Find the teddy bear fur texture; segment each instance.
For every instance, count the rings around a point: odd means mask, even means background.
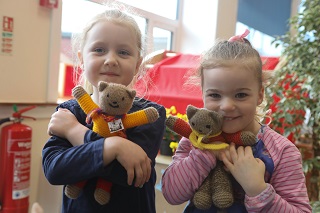
[[[99,107],[81,85],[77,86],[73,88],[72,93],[74,97],[78,102],[80,106],[87,115],[87,123],[93,122],[93,131],[104,137],[117,136],[126,137],[125,131],[126,129],[154,122],[160,117],[156,108],[151,107],[131,113],[128,113],[132,106],[136,94],[136,90],[131,90],[121,84],[111,83],[100,81],[98,85],[99,97]],[[110,201],[112,183],[100,178],[99,177],[94,194],[95,200],[102,205],[106,204]],[[65,192],[66,196],[72,199],[76,199],[79,195],[86,182],[85,180],[78,183],[65,186]]]
[[[166,121],[166,126],[172,131],[184,137],[189,138],[193,146],[200,149],[205,150],[209,149],[211,151],[217,156],[220,151],[228,147],[231,142],[232,142],[239,146],[240,145],[246,146],[255,144],[256,138],[254,134],[248,131],[241,131],[236,133],[230,134],[222,132],[223,117],[215,111],[211,111],[204,108],[198,108],[188,104],[187,113],[188,122],[175,116],[169,116]],[[206,210],[210,208],[212,204],[221,209],[224,209],[230,207],[234,201],[233,189],[229,173],[225,171],[223,163],[217,159],[216,167],[212,170],[196,192],[192,200],[195,206],[199,209]]]

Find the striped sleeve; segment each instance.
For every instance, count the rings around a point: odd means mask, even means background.
[[[302,168],[301,154],[295,145],[287,139],[269,128],[267,128],[265,134],[264,132],[263,140],[270,155],[274,162],[274,171],[267,189],[255,197],[250,197],[246,196],[245,203],[248,212],[273,212],[275,213],[290,212],[294,213],[299,212],[311,212],[311,209],[305,183],[305,177]]]
[[[196,191],[202,183],[204,179],[208,176],[210,170],[214,168],[216,164],[216,158],[208,151],[204,151],[197,149],[193,147],[188,139],[182,138],[177,149],[172,162],[166,170],[162,176],[162,192],[164,196],[168,203],[175,205],[181,204],[191,199]]]

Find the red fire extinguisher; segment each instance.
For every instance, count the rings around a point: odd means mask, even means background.
[[[29,203],[30,167],[31,161],[31,144],[32,128],[21,123],[22,119],[29,118],[35,120],[35,118],[21,115],[23,113],[36,107],[35,106],[31,106],[18,111],[14,106],[14,112],[11,117],[2,119],[0,119],[0,125],[10,121],[13,123],[3,127],[0,131],[0,208],[0,213],[28,213]]]

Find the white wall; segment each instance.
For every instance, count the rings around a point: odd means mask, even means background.
[[[57,86],[59,61],[60,43],[61,8],[53,10],[39,6],[39,0],[26,0],[22,1],[0,0],[0,16],[1,26],[0,33],[2,30],[2,20],[3,16],[7,16],[13,18],[13,31],[12,54],[8,55],[0,54],[0,84],[2,89],[0,89],[0,103],[15,103],[13,102],[26,103],[30,102],[37,103],[45,103],[49,101],[56,101],[57,93]]]

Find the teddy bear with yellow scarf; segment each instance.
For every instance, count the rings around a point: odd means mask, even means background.
[[[172,131],[184,137],[189,138],[193,146],[202,150],[210,150],[217,156],[221,150],[226,149],[229,145],[232,142],[239,146],[250,146],[256,143],[256,138],[254,134],[248,131],[242,131],[235,133],[229,134],[221,131],[223,119],[221,115],[214,111],[211,111],[204,108],[197,108],[191,105],[187,106],[187,114],[188,122],[175,116],[169,116],[166,121],[166,126]],[[230,178],[230,174],[225,171],[223,162],[217,160],[216,167],[212,170],[196,192],[192,200],[195,206],[199,209],[205,210],[210,208],[212,204],[221,209],[229,208],[233,204],[234,200],[232,185]]]

